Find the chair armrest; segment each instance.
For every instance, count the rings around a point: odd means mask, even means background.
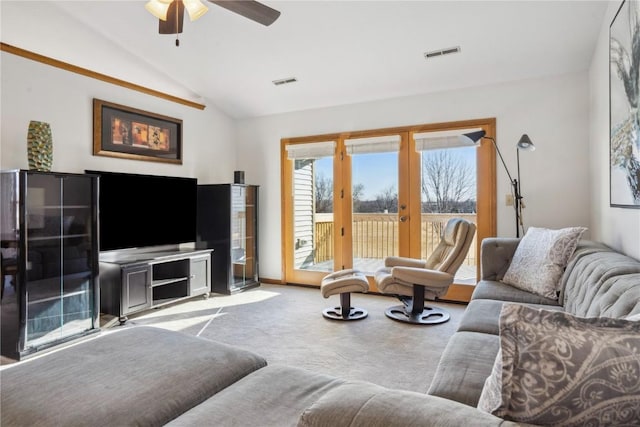
[[[400,266],[421,268],[425,268],[426,264],[426,261],[419,259],[400,257],[392,257],[394,256],[385,258],[385,267],[393,267]]]
[[[483,239],[481,246],[481,280],[487,280],[498,281],[502,279],[508,268],[514,255],[520,240],[517,238],[503,238],[493,237]]]
[[[403,282],[431,287],[445,287],[450,286],[453,282],[454,276],[448,273],[435,270],[431,270],[422,268],[406,267],[399,266],[401,267],[394,267],[390,270],[393,277]]]

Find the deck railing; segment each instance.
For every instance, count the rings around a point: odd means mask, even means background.
[[[398,255],[398,214],[382,214],[354,213],[352,226],[353,242],[353,258],[384,258]],[[421,258],[425,259],[431,254],[440,241],[440,237],[442,230],[449,219],[455,217],[462,217],[471,222],[476,223],[476,214],[422,214],[421,223]],[[328,214],[324,218],[319,214],[315,221],[314,263],[319,263],[333,259],[333,224],[332,215]],[[464,264],[469,265],[476,265],[476,243],[475,236]]]

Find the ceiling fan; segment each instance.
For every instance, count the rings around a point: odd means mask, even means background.
[[[149,0],[145,6],[146,10],[159,19],[159,34],[177,34],[182,33],[184,16],[184,10],[186,9],[191,21],[195,21],[207,12],[208,8],[199,0]],[[254,0],[207,0],[228,10],[266,26],[270,25],[280,16],[280,12]],[[179,40],[176,38],[176,46],[179,46]]]

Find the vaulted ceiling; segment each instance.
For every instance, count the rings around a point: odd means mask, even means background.
[[[214,104],[233,118],[246,118],[299,110],[355,103],[588,70],[608,4],[603,1],[262,1],[281,12],[280,19],[266,27],[206,1],[210,11],[193,23],[186,18],[179,48],[175,46],[175,36],[158,34],[158,21],[144,9],[145,1],[0,1],[2,42],[195,101]],[[460,46],[460,52],[426,60],[423,53]],[[295,83],[276,86],[272,81],[292,77],[298,79]]]

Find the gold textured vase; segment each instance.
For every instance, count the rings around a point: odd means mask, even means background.
[[[27,145],[29,169],[40,171],[50,171],[52,166],[53,156],[53,145],[51,129],[49,123],[37,121],[30,121],[28,129]]]

